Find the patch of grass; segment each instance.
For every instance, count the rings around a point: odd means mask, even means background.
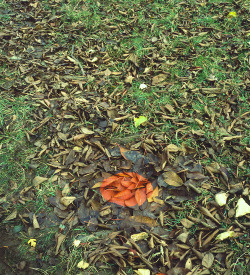
[[[26,174],[24,170],[28,168],[28,164],[27,158],[30,154],[34,152],[34,149],[29,146],[26,141],[26,136],[25,132],[32,127],[32,122],[29,122],[29,115],[33,108],[30,104],[26,103],[28,99],[26,95],[18,98],[10,97],[3,96],[0,100],[0,123],[1,131],[0,133],[1,149],[0,157],[1,169],[0,179],[1,183],[1,193],[6,192],[9,188],[13,188],[13,190],[19,190],[25,186],[26,182]]]

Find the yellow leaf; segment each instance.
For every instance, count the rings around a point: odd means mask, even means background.
[[[137,269],[139,270],[135,270],[135,273],[138,275],[150,275],[150,270],[148,269]]]
[[[159,194],[159,189],[157,185],[156,187],[153,191],[152,195],[148,198],[148,202],[153,202],[156,196],[157,197]]]
[[[36,247],[36,239],[31,239],[28,241],[28,245],[29,243],[31,247]]]
[[[140,118],[134,118],[135,127],[137,127],[142,124],[142,125],[147,121],[147,117],[143,116],[138,117]]]
[[[227,238],[231,238],[234,237],[234,231],[226,231],[228,232],[224,232],[220,234],[216,237],[216,240],[222,240],[220,241],[227,239]]]
[[[85,269],[89,267],[89,263],[85,262],[83,261],[84,260],[80,261],[77,265],[78,268]]]
[[[147,239],[149,235],[147,234],[149,233],[143,232],[140,233],[131,235],[131,239],[135,241],[135,242],[138,241]]]
[[[102,182],[98,182],[91,188],[96,189],[94,188],[99,188],[102,184]]]
[[[235,12],[231,12],[226,16],[229,18],[237,17],[237,13]]]

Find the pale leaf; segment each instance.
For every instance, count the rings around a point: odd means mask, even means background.
[[[220,241],[224,240],[228,238],[234,237],[234,231],[226,231],[228,232],[224,232],[220,234],[216,237],[216,240],[220,240]]]
[[[147,121],[147,117],[143,116],[138,117],[140,118],[134,118],[135,127],[137,127],[141,125],[142,123],[142,125]]]
[[[250,207],[245,201],[243,198],[240,198],[237,203],[236,208],[236,213],[235,217],[237,217],[235,218],[243,216],[250,213]]]
[[[219,193],[215,195],[215,200],[219,206],[223,206],[226,205],[228,196],[228,194],[227,194],[223,192],[224,193]]]
[[[89,267],[89,263],[85,262],[83,260],[81,261],[77,264],[77,267],[81,269],[85,269]]]

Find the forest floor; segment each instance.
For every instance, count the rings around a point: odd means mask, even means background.
[[[0,217],[1,221],[0,274],[169,274],[247,274],[250,269],[250,177],[249,156],[250,152],[249,115],[250,57],[249,2],[244,0],[232,1],[128,0],[124,1],[68,0],[0,0]]]

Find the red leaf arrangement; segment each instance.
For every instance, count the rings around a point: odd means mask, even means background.
[[[100,191],[104,199],[110,202],[123,206],[132,207],[137,205],[141,205],[152,195],[153,191],[153,187],[151,183],[146,179],[137,173],[133,172],[122,172],[105,179],[100,187]]]

